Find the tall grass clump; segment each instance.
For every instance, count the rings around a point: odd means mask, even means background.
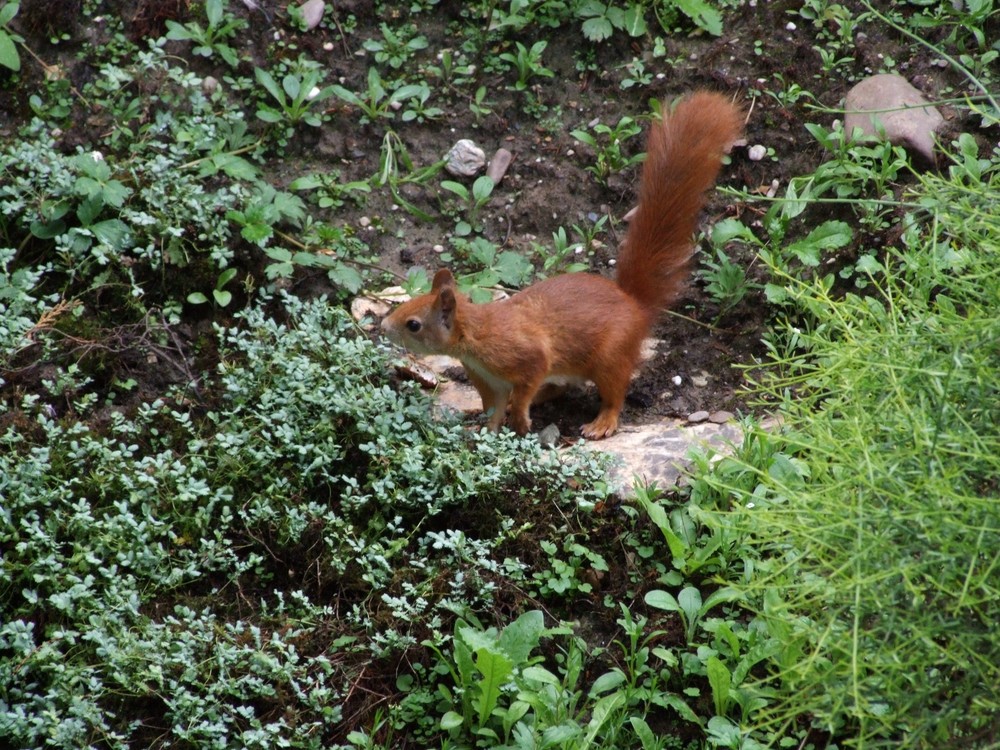
[[[738,502],[732,518],[744,528],[750,516],[764,557],[751,588],[771,629],[785,644],[772,672],[780,689],[759,722],[773,737],[810,723],[815,738],[829,737],[843,747],[878,748],[993,747],[1000,738],[1000,634],[1000,385],[1000,223],[994,210],[1000,195],[1000,174],[994,165],[968,162],[947,177],[925,177],[900,243],[872,270],[866,295],[833,293],[831,280],[782,278],[798,308],[773,343],[773,362],[761,388],[781,402],[785,428],[781,436],[761,438],[773,448],[758,464],[723,461],[710,482]]]

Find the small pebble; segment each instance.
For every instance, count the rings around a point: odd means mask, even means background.
[[[688,421],[692,423],[698,423],[706,421],[710,418],[709,412],[704,410],[700,410],[692,413],[688,416]]]
[[[363,228],[370,226],[372,222],[370,218],[366,216],[361,216],[358,221],[359,225]]]
[[[560,437],[560,429],[554,424],[550,424],[538,433],[538,439],[540,444],[544,447],[554,447],[557,443]]]
[[[710,413],[708,420],[717,424],[722,424],[732,420],[734,416],[732,412],[721,410]]]
[[[443,245],[439,244],[435,244],[432,248],[433,252],[438,254],[443,253],[445,249]]]
[[[683,378],[679,375],[675,375],[671,380],[675,386],[680,386],[683,382]]]
[[[758,144],[750,147],[748,150],[748,158],[752,161],[760,161],[767,155],[767,148],[762,145]]]

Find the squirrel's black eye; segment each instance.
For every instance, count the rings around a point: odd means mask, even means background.
[[[419,331],[422,327],[421,322],[417,319],[413,318],[406,321],[406,328],[411,332],[415,333]]]

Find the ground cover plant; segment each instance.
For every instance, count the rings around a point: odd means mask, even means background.
[[[997,13],[991,3],[522,2],[339,3],[312,10],[283,2],[0,2],[0,736],[12,747],[622,748],[993,747],[1000,743],[996,701],[997,397]],[[395,284],[418,290],[444,264],[477,299],[563,271],[610,272],[642,156],[642,131],[660,102],[701,86],[737,93],[748,104],[747,146],[735,149],[706,211],[702,261],[683,305],[660,326],[661,350],[636,381],[623,419],[635,423],[723,408],[743,414],[745,437],[730,458],[699,454],[684,488],[637,486],[631,499],[611,492],[600,458],[476,429],[435,413],[417,386],[394,377],[392,353],[344,308],[354,294]],[[947,112],[938,166],[917,165],[901,146],[851,140],[837,119],[845,90],[872,72],[902,72]],[[502,182],[445,172],[444,155],[461,136],[515,156]],[[595,407],[586,393],[542,406],[537,416],[571,434]],[[782,429],[760,424],[779,413]]]

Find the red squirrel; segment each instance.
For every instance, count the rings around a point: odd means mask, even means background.
[[[482,399],[484,412],[493,410],[487,425],[499,431],[510,405],[509,424],[520,435],[530,431],[529,408],[547,380],[592,380],[599,391],[602,406],[596,418],[580,429],[584,437],[597,440],[615,433],[629,383],[640,357],[640,346],[661,311],[675,302],[688,280],[694,248],[693,237],[707,190],[714,185],[723,157],[742,134],[744,119],[743,110],[721,94],[701,90],[686,97],[650,129],[637,207],[618,258],[616,282],[589,272],[564,274],[541,281],[502,301],[476,305],[457,290],[453,274],[445,268],[436,272],[430,292],[402,304],[383,320],[382,329],[389,339],[417,353],[450,355],[460,360]]]

